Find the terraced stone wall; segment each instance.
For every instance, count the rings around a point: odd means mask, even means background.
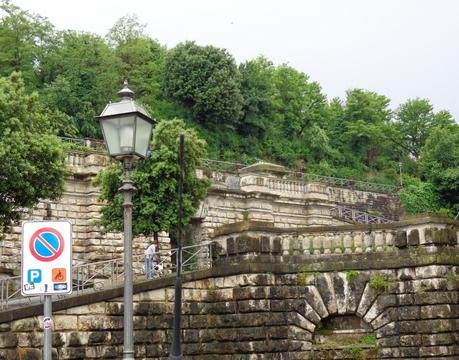
[[[459,277],[458,224],[436,218],[407,222],[395,230],[394,252],[367,252],[352,254],[284,254],[282,239],[276,234],[257,235],[251,227],[215,244],[214,268],[184,275],[182,334],[185,359],[421,359],[457,359],[459,355],[458,341],[459,319]],[[122,288],[56,301],[54,305],[54,352],[57,359],[121,358],[122,348]],[[174,277],[165,278],[135,284],[134,322],[136,359],[163,359],[167,357],[171,339]],[[40,306],[0,314],[0,359],[39,359],[42,336]]]

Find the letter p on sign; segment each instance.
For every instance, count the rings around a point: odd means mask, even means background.
[[[28,283],[41,283],[42,279],[42,273],[40,269],[30,269],[29,271],[28,269],[27,277]]]

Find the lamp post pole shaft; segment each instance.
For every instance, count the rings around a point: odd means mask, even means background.
[[[177,250],[176,257],[177,269],[175,287],[174,315],[173,324],[173,336],[169,358],[169,360],[181,360],[183,359],[181,347],[181,321],[182,299],[182,281],[181,277],[182,265],[183,219],[183,187],[184,165],[184,136],[182,133],[179,138],[179,167],[178,190],[178,199],[179,206],[177,228]]]
[[[132,196],[135,190],[136,190],[130,178],[131,164],[131,159],[127,157],[124,161],[125,178],[122,186],[119,190],[123,192],[124,204],[123,202],[124,210],[124,317],[123,321],[124,329],[124,340],[123,359],[134,360],[133,327],[133,274],[132,251],[132,211],[133,205],[132,200]]]
[[[43,356],[43,360],[51,360],[52,358],[52,331],[51,327],[49,327],[44,329],[44,335]],[[51,295],[45,295],[44,298],[44,318],[51,318],[52,314],[52,299]]]

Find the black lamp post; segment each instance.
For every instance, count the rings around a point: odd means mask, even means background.
[[[144,108],[133,101],[133,92],[128,87],[126,80],[124,86],[117,94],[123,99],[115,103],[108,103],[98,118],[101,125],[106,146],[111,157],[123,162],[125,174],[122,186],[119,190],[123,193],[124,201],[124,297],[124,340],[123,359],[134,359],[133,328],[133,277],[132,254],[132,196],[136,189],[130,177],[132,160],[136,158],[146,158],[149,147],[153,126],[155,122]]]

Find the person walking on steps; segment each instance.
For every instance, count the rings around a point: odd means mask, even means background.
[[[145,251],[145,268],[146,278],[149,279],[153,279],[155,275],[155,264],[156,248],[156,244],[153,243],[149,245],[149,246]]]

